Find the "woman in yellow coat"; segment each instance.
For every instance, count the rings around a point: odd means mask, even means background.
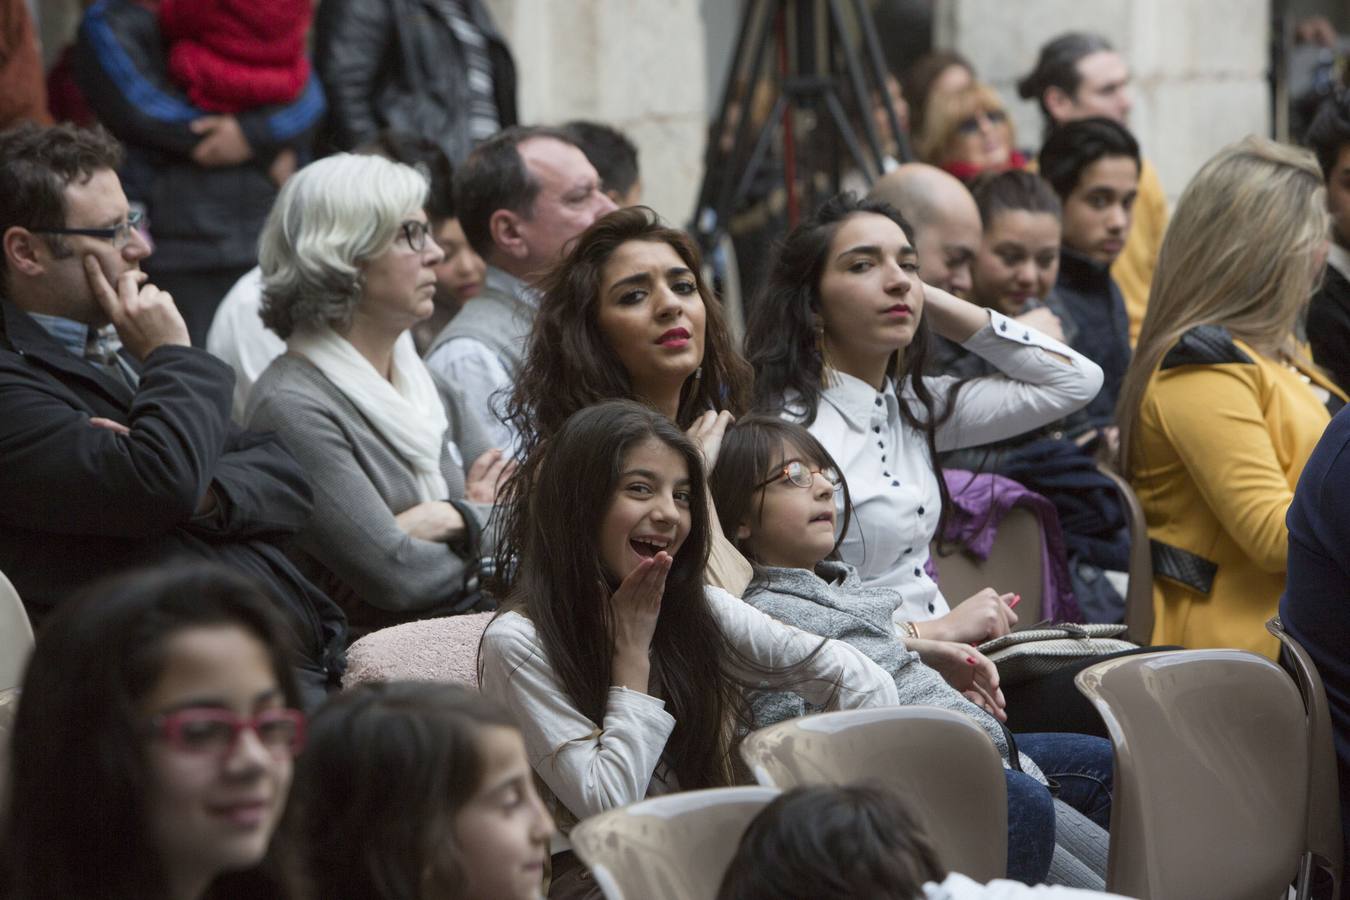
[[[1300,472],[1330,419],[1328,404],[1337,407],[1346,399],[1310,361],[1295,339],[1295,325],[1318,280],[1327,254],[1328,221],[1320,172],[1310,152],[1250,137],[1222,151],[1202,167],[1183,194],[1161,250],[1140,339],[1122,388],[1117,415],[1122,434],[1122,466],[1145,511],[1154,566],[1154,644],[1246,648],[1274,658],[1278,644],[1264,629],[1264,621],[1275,613],[1284,585],[1288,539],[1285,518]]]

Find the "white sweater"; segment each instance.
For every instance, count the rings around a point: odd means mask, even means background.
[[[676,721],[659,698],[620,687],[610,688],[603,722],[596,723],[577,710],[550,665],[531,621],[512,611],[493,621],[483,637],[481,691],[508,706],[520,727],[532,767],[563,807],[578,819],[677,789],[671,781],[652,780]],[[792,688],[814,704],[826,704],[833,692],[837,709],[897,704],[894,680],[872,661],[848,645],[829,640]],[[771,619],[719,588],[707,587],[706,596],[729,642],[750,660],[765,667],[784,668],[805,658],[821,639]]]

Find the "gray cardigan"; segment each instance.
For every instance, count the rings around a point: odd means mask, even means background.
[[[304,468],[315,494],[314,514],[296,542],[309,559],[309,573],[345,607],[357,633],[363,621],[372,628],[429,614],[457,612],[456,605],[465,602],[466,576],[472,592],[477,560],[492,551],[487,522],[492,507],[464,502],[464,472],[489,445],[477,423],[456,418],[451,388],[436,380],[450,421],[440,465],[453,503],[464,516],[470,535],[464,543],[451,545],[414,539],[401,530],[394,517],[419,502],[411,468],[369,423],[351,401],[309,361],[290,352],[274,360],[253,387],[246,417],[251,430],[275,432]]]
[[[803,569],[760,567],[745,593],[744,601],[767,615],[806,632],[854,646],[893,677],[900,705],[921,705],[941,707],[969,716],[989,734],[1007,765],[1010,750],[1001,724],[991,715],[971,702],[904,646],[895,633],[891,618],[895,607],[894,590],[863,585],[855,568],[843,562],[823,561],[813,573]],[[796,694],[768,692],[753,697],[751,702],[756,728],[817,711]],[[1024,753],[1018,757],[1025,773],[1043,781],[1040,771]]]

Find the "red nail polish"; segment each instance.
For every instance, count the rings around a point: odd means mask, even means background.
[[[976,660],[972,657],[968,657],[967,656],[966,661],[969,664],[974,665],[976,664]]]

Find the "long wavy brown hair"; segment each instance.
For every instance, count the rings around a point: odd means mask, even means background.
[[[628,207],[606,214],[578,237],[573,248],[544,278],[540,303],[526,353],[507,407],[507,418],[519,437],[521,458],[557,432],[574,412],[603,401],[619,399],[641,400],[634,393],[630,376],[598,327],[599,298],[603,268],[617,248],[631,241],[667,243],[691,270],[706,310],[704,354],[699,372],[689,378],[682,389],[675,424],[685,429],[701,414],[709,409],[728,410],[738,416],[748,408],[751,370],[734,345],[719,302],[702,278],[700,254],[686,233],[664,226],[653,211],[645,207]]]

